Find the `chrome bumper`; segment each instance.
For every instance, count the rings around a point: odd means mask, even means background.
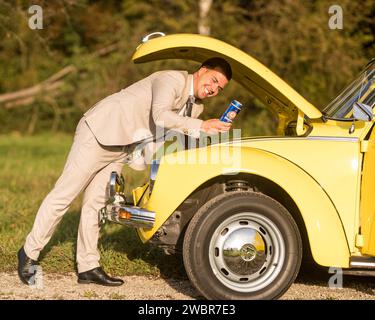
[[[100,210],[99,215],[100,225],[104,224],[106,220],[126,226],[137,228],[153,228],[155,221],[155,212],[149,211],[135,206],[131,206],[123,204],[108,204]]]
[[[146,210],[138,207],[126,204],[126,200],[124,194],[124,186],[125,182],[122,176],[120,177],[116,172],[112,172],[111,175],[109,185],[109,199],[107,202],[106,206],[99,210],[99,225],[103,225],[107,220],[116,223],[126,226],[137,228],[153,228],[155,221],[155,212]]]

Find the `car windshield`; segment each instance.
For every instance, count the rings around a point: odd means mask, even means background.
[[[375,59],[373,59],[359,76],[336,97],[323,111],[324,114],[329,117],[344,118],[349,115],[353,108],[354,102],[361,102],[368,105],[374,109],[375,103]]]

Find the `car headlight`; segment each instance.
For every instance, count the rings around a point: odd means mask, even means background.
[[[155,182],[157,173],[159,168],[160,163],[159,160],[155,159],[153,159],[151,163],[150,175],[149,184],[149,192],[151,195],[153,187]]]

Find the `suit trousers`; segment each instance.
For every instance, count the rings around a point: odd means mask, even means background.
[[[52,190],[43,201],[37,213],[32,230],[28,235],[25,242],[24,249],[28,257],[36,261],[41,251],[51,238],[56,227],[69,208],[74,199],[84,190],[84,194],[77,239],[77,265],[79,273],[90,270],[99,266],[100,255],[97,247],[99,235],[98,211],[104,206],[108,195],[108,184],[111,172],[115,171],[120,174],[126,157],[130,151],[128,147],[114,146],[104,146],[98,143],[83,117],[78,124],[71,149],[62,173]]]

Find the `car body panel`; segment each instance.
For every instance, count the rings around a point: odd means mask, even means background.
[[[301,168],[289,161],[275,154],[266,151],[248,147],[228,146],[223,150],[222,145],[179,152],[165,156],[162,160],[152,194],[145,208],[156,212],[155,226],[151,229],[138,229],[138,234],[143,242],[150,239],[158,229],[187,197],[202,184],[214,177],[242,172],[261,176],[277,184],[287,192],[295,202],[301,213],[306,227],[314,260],[318,263],[325,266],[348,267],[350,252],[342,222],[334,205],[325,191],[312,177]],[[227,159],[222,158],[224,153],[227,153]],[[209,158],[209,162],[203,162]],[[200,157],[198,161],[195,157]]]
[[[319,136],[328,137],[356,138],[362,141],[366,136],[371,129],[374,122],[355,121],[354,126],[354,132],[350,134],[349,131],[354,122],[346,121],[338,121],[328,120],[326,123],[321,120],[315,120],[311,122],[313,129],[309,135],[310,136],[314,136],[321,137]]]
[[[375,186],[375,130],[373,130],[368,141],[367,150],[364,156],[362,186],[361,201],[360,210],[361,214],[360,218],[361,232],[363,236],[363,244],[362,253],[375,256],[375,198],[374,194]]]
[[[373,195],[375,188],[375,141],[374,124],[375,120],[365,122],[363,121],[356,121],[354,124],[355,131],[350,134],[349,131],[354,122],[346,122],[329,120],[325,123],[321,121],[315,121],[313,124],[313,130],[309,136],[310,138],[323,139],[338,137],[343,140],[348,139],[358,139],[360,151],[359,164],[359,168],[362,168],[362,172],[359,176],[358,197],[360,202],[359,209],[354,212],[347,211],[346,215],[348,224],[352,218],[353,223],[353,227],[364,239],[359,241],[357,245],[362,255],[370,255],[375,256],[375,198]],[[337,191],[331,190],[333,197],[337,197]],[[348,233],[348,237],[351,238],[350,233]]]
[[[358,138],[316,137],[307,137],[305,138],[260,139],[253,139],[241,142],[242,148],[247,147],[252,147],[274,153],[290,161],[308,173],[321,187],[329,197],[336,208],[345,230],[351,252],[355,252],[355,238],[359,228],[359,212],[360,178],[362,155],[360,151],[360,143]]]
[[[138,46],[132,58],[135,63],[140,63],[164,59],[186,59],[201,62],[211,57],[223,57],[230,63],[233,71],[233,78],[251,92],[266,105],[271,106],[273,110],[285,117],[289,118],[299,109],[310,118],[319,118],[322,116],[321,112],[272,71],[248,54],[235,47],[224,42],[210,37],[194,34],[178,34],[160,37],[152,39]]]

